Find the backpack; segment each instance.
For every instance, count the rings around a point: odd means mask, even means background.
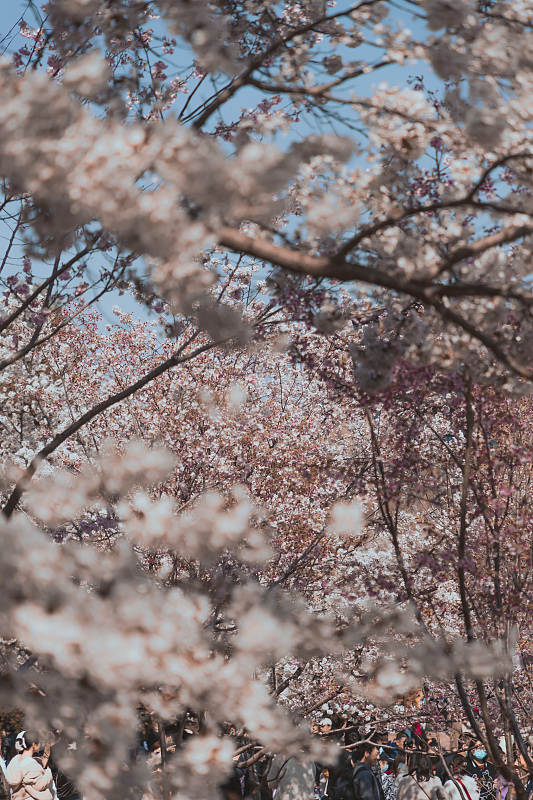
[[[364,769],[363,765],[359,764],[354,768],[344,769],[337,777],[334,784],[332,792],[330,792],[330,800],[358,800],[355,796],[353,785],[354,779],[359,772]]]

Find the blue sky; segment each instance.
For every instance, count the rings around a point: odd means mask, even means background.
[[[7,45],[6,57],[12,53],[12,49],[9,45],[15,32],[18,28],[18,22],[22,16],[31,27],[34,22],[34,17],[25,0],[0,0],[0,46],[0,52],[4,52]],[[117,292],[112,292],[97,303],[98,308],[102,315],[104,323],[116,324],[116,320],[111,311],[113,305],[118,305],[125,311],[131,312],[140,317],[146,318],[146,309],[137,303],[129,293],[121,295]],[[6,266],[5,275],[21,270],[24,251],[22,241],[20,237]],[[3,242],[8,240],[11,232],[7,225],[0,223],[0,253]],[[34,262],[34,271],[39,275],[38,265]],[[49,275],[49,268],[43,265],[43,269]],[[7,35],[14,25],[13,33]]]
[[[374,86],[382,82],[386,82],[392,85],[405,85],[409,77],[422,73],[428,86],[435,88],[439,83],[426,65],[418,63],[413,65],[401,66],[396,65],[383,69],[374,75],[370,75],[357,81],[357,91],[362,94],[371,96]],[[6,51],[8,57],[13,50],[11,41],[18,28],[18,21],[23,15],[28,25],[33,26],[35,20],[26,0],[0,0],[0,51]],[[112,305],[117,304],[127,311],[131,311],[145,318],[147,312],[135,302],[132,297],[125,295],[120,296],[115,291],[100,302],[99,307],[107,322],[115,321],[111,311]],[[253,108],[262,97],[257,91],[245,88],[235,96],[228,106],[228,119],[238,117],[242,108]],[[422,38],[425,32],[419,21],[407,15],[407,25]],[[19,245],[10,264],[12,271],[21,266],[23,251]],[[348,61],[354,58],[354,51],[347,48],[340,48],[336,51]],[[317,132],[316,126],[304,124],[300,130],[300,135]],[[363,54],[357,50],[357,58],[363,56],[370,60],[376,58],[376,53],[367,48],[368,52]],[[4,231],[0,226],[0,242],[11,234],[4,224]],[[340,0],[335,10],[340,10],[350,4],[347,0]],[[186,58],[179,59],[178,53],[173,57],[175,61],[189,60],[188,52]],[[349,107],[342,107],[344,113],[349,114]],[[293,139],[297,133],[293,133],[288,139]],[[14,27],[12,34],[7,34]],[[401,16],[405,21],[405,14]]]

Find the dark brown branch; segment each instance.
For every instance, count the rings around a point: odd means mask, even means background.
[[[279,696],[287,689],[289,685],[292,681],[297,679],[303,672],[305,667],[299,665],[294,672],[287,678],[277,687],[275,692],[275,696]]]
[[[516,791],[518,800],[524,797],[524,788],[519,778],[509,766],[505,763],[500,754],[499,744],[494,733],[491,719],[487,704],[487,699],[482,680],[476,680],[475,683],[479,701],[479,706],[484,725],[486,732],[486,738],[488,745],[488,752],[492,761],[498,768],[504,778],[509,781],[512,781]]]
[[[4,255],[0,264],[0,274],[4,268],[14,243],[15,237],[20,227],[22,219],[22,210],[19,214],[18,219],[8,242]]]
[[[51,277],[52,279],[47,288],[46,295],[41,308],[41,313],[50,307],[55,280],[58,274],[60,267],[61,252],[59,252],[56,257]],[[25,349],[29,352],[35,345],[44,326],[44,316],[43,319],[36,327]],[[2,369],[1,363],[0,365],[0,369]]]
[[[326,531],[324,529],[316,535],[308,546],[300,556],[296,558],[282,576],[269,585],[267,591],[270,591],[274,588],[282,584],[299,568],[302,563],[304,563],[307,557],[318,543],[324,538]]]
[[[219,244],[235,251],[258,258],[296,273],[318,278],[328,277],[343,281],[358,281],[408,295],[435,309],[443,319],[453,323],[479,342],[503,364],[517,375],[528,380],[533,379],[533,369],[524,365],[509,355],[497,341],[443,303],[442,296],[446,294],[468,296],[508,296],[507,290],[476,284],[456,284],[452,289],[444,284],[410,280],[384,271],[377,268],[320,256],[312,256],[306,253],[249,236],[242,232],[225,226],[219,233]],[[516,229],[501,235],[496,242],[493,236],[486,237],[470,246],[469,251],[476,254],[502,243],[512,241],[533,231],[533,227]],[[533,301],[533,297],[525,294],[519,298],[530,305]]]
[[[76,254],[68,261],[58,269],[54,269],[49,278],[42,283],[28,296],[24,302],[0,323],[0,332],[6,329],[12,322],[16,320],[25,309],[29,307],[44,290],[63,273],[75,264],[79,260],[89,253],[94,246],[95,242]]]
[[[347,9],[329,15],[325,15],[320,18],[293,30],[286,36],[275,41],[262,52],[253,58],[243,72],[224,89],[207,106],[193,124],[195,130],[200,130],[214,112],[235,95],[237,91],[250,83],[250,78],[256,70],[280,49],[299,36],[311,31],[317,26],[351,14],[359,9],[377,4],[378,0],[364,0]]]
[[[341,686],[325,697],[316,702],[309,707],[300,710],[300,715],[304,716],[319,708],[321,706],[329,702],[345,690],[345,686]]]
[[[431,303],[433,298],[462,296],[489,297],[498,296],[516,299],[528,304],[533,304],[533,294],[513,292],[507,289],[480,283],[465,283],[457,282],[451,285],[424,280],[412,280],[391,274],[378,268],[344,260],[340,258],[342,250],[334,257],[313,256],[290,247],[277,245],[228,227],[223,227],[219,233],[219,244],[240,253],[261,259],[299,274],[305,274],[315,278],[332,278],[343,282],[356,281],[377,286],[412,295],[423,302]],[[533,230],[532,226],[520,226],[485,237],[467,246],[459,248],[448,256],[447,262],[450,266],[461,260],[481,254],[486,250],[531,234]],[[387,220],[382,223],[376,223],[375,230],[366,229],[361,232],[361,239],[393,223]]]
[[[503,681],[504,686],[505,712],[511,726],[514,738],[517,745],[531,775],[533,775],[533,761],[523,739],[512,705],[512,697],[510,681],[507,676]]]
[[[247,83],[263,91],[275,94],[292,94],[315,97],[323,95],[331,89],[343,84],[348,81],[390,65],[397,62],[386,60],[364,69],[359,68],[343,74],[338,78],[327,83],[314,86],[296,85],[272,84],[262,80],[254,78],[249,78]]]
[[[465,441],[465,453],[462,471],[462,483],[460,504],[458,550],[458,566],[457,570],[459,586],[459,591],[467,641],[471,642],[475,638],[474,634],[470,607],[468,601],[466,586],[466,572],[465,567],[466,543],[468,527],[467,516],[467,504],[472,462],[474,415],[472,400],[470,377],[467,373],[465,383],[465,407],[466,418]]]
[[[41,461],[53,453],[56,449],[85,425],[97,416],[135,393],[173,367],[186,362],[222,343],[223,342],[210,342],[183,356],[181,354],[188,341],[172,356],[150,371],[137,381],[116,394],[97,404],[58,434],[43,448],[34,457],[19,480],[2,510],[5,517],[10,518],[29,482],[35,473]]]
[[[508,243],[513,242],[520,238],[530,235],[533,231],[532,225],[522,225],[507,229],[502,230],[475,241],[470,245],[465,245],[458,248],[450,254],[445,260],[441,268],[442,271],[459,262],[469,258],[477,256],[489,249]],[[448,294],[442,290],[446,287],[442,287],[441,294]]]
[[[508,368],[517,375],[528,380],[533,380],[533,369],[525,366],[509,355],[505,351],[494,339],[477,328],[470,322],[456,312],[439,302],[429,300],[428,303],[433,306],[443,319],[452,322],[475,339],[482,343],[488,351],[492,353],[500,363],[504,364]]]
[[[467,695],[460,673],[455,674],[455,681],[457,688],[460,701],[464,711],[473,730],[479,740],[488,752],[488,748],[489,750],[486,738],[475,716]]]
[[[254,764],[262,758],[265,754],[267,752],[265,747],[263,747],[259,750],[252,756],[246,760],[238,763],[237,765],[240,769],[248,767]]]

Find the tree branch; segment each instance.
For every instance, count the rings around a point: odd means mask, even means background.
[[[467,515],[467,503],[472,462],[474,420],[474,412],[472,403],[471,384],[470,374],[466,374],[464,395],[465,399],[466,425],[465,434],[465,453],[462,471],[462,480],[459,521],[459,534],[457,554],[458,558],[458,566],[457,571],[461,604],[467,640],[470,643],[475,638],[470,607],[468,601],[466,586],[466,574],[464,561],[466,553],[466,540],[468,528]]]
[[[341,17],[347,16],[360,9],[376,4],[379,0],[364,0],[347,9],[329,15],[325,15],[320,18],[293,30],[286,37],[278,39],[263,51],[253,58],[249,64],[238,77],[233,80],[225,89],[221,91],[213,101],[209,104],[195,121],[192,126],[199,131],[214,112],[235,95],[237,91],[249,83],[250,78],[255,70],[263,64],[281,48],[299,36],[309,32],[317,26]]]
[[[54,268],[50,277],[41,284],[28,296],[24,302],[0,323],[0,332],[4,331],[26,308],[28,308],[41,293],[63,273],[75,264],[79,260],[89,253],[94,246],[95,242],[94,242],[76,254],[59,269]]]
[[[277,687],[275,692],[275,696],[281,695],[288,687],[291,682],[299,677],[303,672],[305,667],[299,665],[294,672],[287,678]]]
[[[500,296],[504,298],[509,296],[507,289],[477,284],[447,284],[405,279],[377,268],[322,256],[313,256],[300,251],[255,238],[230,227],[223,227],[219,233],[219,244],[240,253],[258,258],[298,274],[308,275],[315,278],[333,278],[344,282],[357,281],[408,295],[435,309],[443,319],[452,322],[482,344],[503,364],[517,375],[527,380],[533,379],[533,368],[528,368],[506,353],[499,343],[442,302],[443,296]],[[525,227],[498,234],[499,238],[487,237],[462,250],[462,258],[481,253],[485,250],[533,232],[533,227]],[[533,305],[533,296],[521,295],[517,299]],[[455,260],[460,260],[456,252]]]
[[[36,454],[17,483],[5,505],[2,511],[6,518],[10,518],[27,486],[37,469],[41,461],[48,457],[64,442],[94,418],[138,391],[164,373],[175,366],[188,361],[222,343],[228,339],[217,342],[211,342],[204,345],[184,356],[180,355],[189,342],[187,342],[172,356],[150,371],[133,384],[96,405],[55,436],[51,441]]]

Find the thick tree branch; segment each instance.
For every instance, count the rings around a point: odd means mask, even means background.
[[[424,302],[431,302],[431,297],[492,297],[496,296],[520,300],[528,305],[533,305],[533,294],[483,283],[455,282],[451,284],[436,282],[426,279],[414,280],[395,275],[375,267],[334,257],[314,256],[287,246],[281,246],[225,226],[219,233],[219,244],[240,253],[264,260],[299,274],[305,274],[315,278],[332,278],[343,282],[357,281],[378,286],[411,295]],[[470,245],[462,246],[449,254],[445,262],[446,268],[468,258],[480,255],[487,250],[518,239],[533,233],[533,225],[521,226],[499,232],[475,241]],[[365,229],[365,237],[372,234],[369,229]],[[383,227],[390,225],[391,221],[387,220]]]
[[[533,295],[519,294],[504,287],[495,287],[481,284],[456,283],[452,285],[422,280],[407,279],[374,267],[323,256],[313,256],[295,249],[252,237],[245,233],[229,227],[223,227],[219,233],[219,244],[240,253],[261,259],[298,274],[308,275],[315,278],[332,278],[343,282],[356,281],[409,295],[427,306],[434,308],[443,319],[453,323],[481,343],[502,363],[517,375],[528,380],[533,379],[533,368],[524,365],[508,354],[497,341],[455,311],[444,304],[445,297],[513,297],[529,305],[533,304]],[[468,247],[458,249],[452,257],[452,263],[479,254],[490,248],[513,241],[533,232],[533,227],[525,226],[482,238]]]
[[[303,716],[305,716],[331,701],[345,690],[345,686],[340,686],[334,691],[329,694],[325,697],[317,701],[313,704],[305,709],[301,709],[299,713]]]
[[[454,677],[462,707],[473,730],[479,740],[488,752],[488,748],[489,750],[486,738],[475,716],[467,695],[461,675],[458,672]]]

